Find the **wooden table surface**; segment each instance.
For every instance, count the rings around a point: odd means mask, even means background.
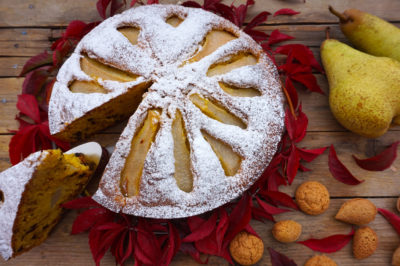
[[[394,211],[400,187],[400,159],[397,159],[391,168],[382,172],[370,172],[360,169],[351,158],[352,153],[364,158],[373,155],[400,138],[400,126],[393,127],[383,136],[377,139],[367,139],[349,132],[339,125],[332,116],[328,104],[328,86],[325,76],[316,74],[318,81],[326,95],[301,91],[300,96],[305,112],[309,118],[309,124],[307,136],[299,145],[310,149],[334,144],[339,157],[355,176],[366,181],[358,186],[349,186],[338,182],[330,175],[327,164],[327,152],[308,165],[312,172],[300,173],[296,178],[293,185],[282,189],[292,195],[298,185],[307,180],[316,180],[326,185],[331,195],[331,204],[327,212],[316,217],[308,216],[300,212],[291,212],[276,216],[277,220],[291,218],[304,225],[300,241],[313,237],[320,238],[339,233],[347,233],[351,230],[350,226],[332,219],[343,202],[354,197],[368,198],[378,206]],[[9,131],[18,127],[15,120],[17,95],[21,92],[23,78],[18,77],[23,65],[30,57],[50,48],[51,42],[60,36],[70,20],[80,19],[88,22],[100,19],[95,7],[96,0],[0,0],[0,171],[10,167],[8,156],[8,144],[12,136]],[[291,8],[302,13],[292,17],[287,16],[271,17],[265,25],[258,28],[267,32],[278,29],[297,38],[287,43],[302,43],[311,47],[319,61],[319,46],[324,39],[324,30],[328,25],[331,29],[331,37],[347,42],[339,29],[336,18],[328,12],[328,3],[340,11],[350,8],[357,8],[377,15],[400,26],[400,0],[355,0],[351,1],[339,0],[326,1],[316,0],[308,0],[304,2],[300,0],[257,0],[255,6],[250,8],[250,17],[263,10],[274,12],[281,8]],[[94,265],[89,249],[87,234],[73,236],[69,235],[72,223],[76,213],[70,211],[42,245],[16,258],[6,262],[0,259],[0,265]],[[365,260],[359,261],[352,256],[350,244],[338,252],[328,255],[340,265],[390,265],[392,253],[400,243],[399,238],[393,228],[378,214],[375,220],[369,225],[378,233],[379,243],[376,253]],[[270,232],[273,223],[253,222],[253,226],[262,237],[266,247],[270,246],[292,258],[299,266],[315,253],[300,244],[282,244],[273,239]],[[104,145],[114,145],[123,126],[119,125],[97,135],[93,139]],[[178,253],[172,265],[195,265],[196,263],[187,256]],[[102,261],[102,265],[115,265],[112,257],[108,252]],[[209,261],[209,265],[227,265],[224,261],[213,256]],[[271,265],[268,253],[266,249],[264,257],[257,265]]]

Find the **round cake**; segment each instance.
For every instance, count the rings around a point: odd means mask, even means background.
[[[74,52],[61,68],[54,86],[49,105],[49,120],[51,133],[62,140],[77,141],[118,122],[126,117],[130,118],[117,143],[93,199],[112,211],[151,218],[178,218],[196,215],[220,206],[239,196],[256,181],[275,154],[284,126],[284,101],[276,68],[256,42],[229,21],[204,10],[173,5],[151,5],[131,9],[104,21],[82,39]]]

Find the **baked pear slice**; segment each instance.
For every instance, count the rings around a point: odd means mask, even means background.
[[[120,183],[121,191],[125,196],[130,197],[139,195],[139,191],[141,178],[144,164],[148,151],[154,141],[159,128],[161,116],[160,111],[156,109],[153,109],[148,111],[147,117],[145,119],[142,126],[139,129],[133,138],[131,142],[131,146],[129,154],[126,160],[125,165],[121,173]]]
[[[224,170],[226,176],[233,176],[236,174],[240,167],[241,161],[241,157],[233,151],[231,147],[225,143],[217,139],[206,132],[202,131],[203,136],[206,140],[208,142],[220,161],[221,165]]]
[[[219,48],[221,46],[232,40],[236,39],[237,37],[231,33],[221,30],[211,30],[206,36],[203,42],[204,42],[200,51],[193,57],[188,61],[191,62],[196,62],[209,55]]]
[[[132,45],[136,45],[138,42],[138,38],[140,31],[140,29],[136,27],[125,26],[118,29],[119,32],[121,33],[130,41]]]
[[[230,113],[224,108],[217,104],[212,102],[208,99],[204,98],[198,94],[192,94],[191,96],[190,94],[190,99],[194,105],[198,107],[202,112],[211,118],[223,123],[237,126],[245,130],[246,126],[242,121],[242,120]]]
[[[221,75],[227,73],[234,69],[245,66],[249,65],[253,65],[257,64],[258,59],[255,56],[250,53],[241,53],[231,56],[228,61],[217,63],[212,65],[207,72],[207,76],[212,77],[210,76]]]
[[[223,82],[219,82],[219,87],[220,85],[221,89],[227,93],[232,96],[239,97],[253,97],[260,96],[261,94],[259,91],[251,87],[245,88],[240,88],[236,86],[227,84]]]
[[[193,187],[193,178],[191,169],[190,156],[190,148],[186,132],[184,123],[181,112],[177,109],[172,125],[172,130],[171,130],[174,142],[174,150],[175,168],[175,172],[174,176],[176,180],[177,186],[182,190],[186,192],[192,191]]]

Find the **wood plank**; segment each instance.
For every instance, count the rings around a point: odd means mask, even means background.
[[[0,133],[9,133],[9,130],[14,130],[18,128],[18,124],[15,118],[17,111],[16,105],[17,99],[17,95],[21,93],[24,78],[0,78],[0,114],[2,114],[2,118],[0,120]]]
[[[49,26],[53,27],[58,26],[66,26],[70,21],[78,19],[88,22],[96,21],[100,19],[95,6],[96,0],[81,0],[78,5],[75,1],[62,1],[52,0],[46,1],[36,0],[32,0],[28,2],[24,0],[3,0],[2,3],[3,8],[0,9],[0,27],[20,27]],[[261,11],[267,11],[274,12],[281,8],[291,8],[302,13],[296,16],[280,16],[272,18],[268,21],[269,24],[294,23],[333,23],[337,22],[337,18],[328,12],[328,5],[334,6],[337,10],[342,11],[348,8],[362,8],[365,12],[370,12],[387,20],[399,22],[400,1],[384,0],[379,1],[379,6],[376,1],[368,0],[354,0],[350,2],[340,0],[324,1],[315,0],[301,1],[278,1],[258,0],[254,6],[249,9],[249,13],[248,20]],[[161,0],[160,3],[177,3],[177,0]],[[233,1],[227,0],[223,0],[224,3],[230,4]],[[243,0],[235,1],[236,4],[246,2]]]
[[[328,151],[311,163],[305,163],[305,166],[313,170],[310,172],[300,172],[295,179],[292,186],[282,187],[282,191],[286,192],[293,196],[296,187],[306,180],[315,180],[324,184],[328,187],[332,197],[351,197],[356,195],[364,197],[372,197],[376,196],[387,197],[397,197],[400,193],[400,181],[399,177],[400,165],[400,159],[396,159],[391,168],[381,172],[373,172],[364,170],[357,166],[351,156],[353,154],[361,158],[366,158],[372,156],[381,151],[390,144],[399,139],[398,132],[389,132],[383,136],[375,140],[363,138],[348,132],[309,132],[306,137],[299,145],[299,147],[305,147],[309,149],[323,147],[333,143],[340,159],[356,177],[366,181],[361,184],[356,186],[351,186],[343,184],[334,179],[331,175],[328,168]],[[98,134],[87,141],[96,141],[105,146],[114,146],[120,134]],[[4,135],[0,135],[0,143],[2,143],[0,153],[0,162],[8,162],[8,144],[10,136]],[[9,165],[5,164],[0,166],[0,171],[5,170]]]
[[[70,235],[72,223],[76,216],[75,212],[72,211],[67,213],[60,224],[56,226],[50,237],[41,245],[35,248],[29,252],[7,262],[0,261],[1,265],[9,266],[14,265],[30,265],[34,266],[49,265],[70,265],[73,259],[75,265],[93,265],[91,255],[87,241],[88,241],[86,233],[78,235]],[[340,251],[329,255],[339,265],[389,265],[392,254],[395,249],[398,245],[398,237],[394,230],[383,217],[377,215],[376,219],[368,225],[375,230],[378,236],[379,242],[378,248],[374,255],[364,260],[356,260],[353,256],[351,250],[351,242]],[[299,212],[292,212],[281,214],[276,216],[276,220],[293,219],[302,224],[303,230],[302,234],[299,240],[305,240],[309,238],[320,238],[335,234],[346,234],[351,231],[351,226],[337,221],[333,218],[343,202],[348,199],[332,199],[330,207],[324,214],[317,216],[309,216]],[[280,243],[274,239],[271,234],[272,222],[262,223],[255,221],[251,224],[263,240],[265,247],[263,259],[256,265],[271,265],[267,249],[267,247],[271,247],[293,259],[299,265],[304,265],[305,261],[316,253],[300,244],[293,243],[289,244]],[[395,211],[395,205],[396,199],[390,198],[385,199],[370,199],[373,203],[380,207]],[[197,265],[192,259],[182,253],[178,253],[171,265]],[[108,251],[100,264],[105,265],[114,265],[113,258]],[[208,265],[229,265],[223,260],[216,257],[211,257]]]
[[[22,69],[25,64],[30,58],[31,57],[0,57],[0,77],[18,77]]]

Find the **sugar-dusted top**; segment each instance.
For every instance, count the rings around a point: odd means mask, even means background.
[[[276,69],[256,42],[230,22],[207,11],[173,5],[151,5],[130,9],[103,22],[82,39],[72,56],[68,59],[59,72],[51,100],[49,115],[51,133],[63,131],[65,123],[70,123],[111,99],[124,94],[133,85],[149,81],[153,83],[123,131],[104,173],[99,188],[93,198],[99,203],[112,210],[140,216],[160,218],[175,218],[195,215],[217,207],[237,197],[254,183],[272,158],[275,152],[283,130],[283,99]],[[137,129],[142,123],[149,109],[157,108],[162,110],[160,129],[147,155],[141,180],[139,196],[127,198],[122,195],[119,185],[120,176],[130,149],[130,143]],[[83,54],[109,65],[140,76],[136,81],[122,83],[114,81],[96,80],[109,92],[104,94],[98,93],[72,93],[67,86],[75,79],[88,81],[93,80],[81,70],[80,63]],[[184,123],[190,148],[191,167],[194,178],[192,191],[188,193],[179,189],[174,178],[173,138],[171,132],[172,121],[175,117],[176,110],[180,110]],[[215,101],[246,123],[245,129],[219,122],[205,115],[190,101],[189,96],[196,93]],[[202,130],[228,145],[243,159],[239,170],[234,176],[226,177],[220,162],[210,145],[203,137]],[[237,38],[223,45],[209,55],[196,62],[186,63],[189,58],[202,49],[202,43],[207,33],[214,29],[225,30],[234,34]],[[257,64],[240,67],[221,75],[207,76],[207,72],[213,64],[226,61],[229,57],[241,52],[252,53],[258,60]],[[262,95],[254,97],[235,97],[223,91],[219,85],[220,81],[242,88],[253,87]],[[117,28],[130,25],[140,28],[140,32],[137,45],[132,45]],[[166,19],[173,15],[182,18],[182,22],[176,28],[166,23]]]

